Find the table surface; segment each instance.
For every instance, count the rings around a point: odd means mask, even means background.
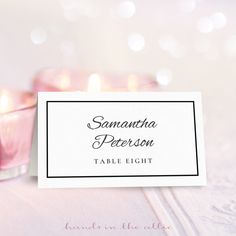
[[[152,4],[143,6],[137,10],[137,16],[133,24],[117,22],[113,23],[105,17],[97,19],[95,23],[84,18],[77,22],[65,22],[59,7],[52,7],[57,1],[40,1],[36,4],[23,1],[19,5],[16,0],[14,9],[10,2],[4,0],[0,8],[0,24],[4,26],[1,31],[0,81],[2,85],[11,86],[19,88],[30,88],[32,74],[41,67],[50,65],[55,66],[68,63],[79,62],[80,66],[112,70],[131,70],[155,72],[162,68],[166,68],[172,72],[172,82],[161,90],[170,91],[201,91],[203,96],[203,106],[207,175],[207,187],[126,188],[68,189],[37,189],[37,178],[25,176],[7,181],[0,182],[0,236],[81,235],[171,235],[175,236],[204,235],[222,236],[227,235],[236,235],[236,128],[235,124],[236,116],[235,108],[236,96],[236,70],[235,49],[232,38],[224,53],[224,42],[235,34],[235,1],[201,1],[192,15],[179,15],[172,1],[151,1]],[[207,15],[219,10],[223,11],[228,17],[227,28],[204,35],[196,32],[195,26],[198,17]],[[163,52],[156,44],[163,32],[175,35],[186,49],[184,56],[180,58],[173,58],[167,52]],[[142,31],[146,36],[146,49],[141,53],[124,52],[123,36],[134,29]],[[33,45],[30,41],[30,30],[38,23],[48,31],[48,41],[41,45]],[[68,43],[62,48],[71,51],[71,42],[76,47],[76,58],[73,54],[62,56],[58,48],[64,39]],[[203,47],[200,52],[194,52],[192,46],[195,39],[210,43],[208,49]],[[163,225],[165,229],[150,228],[153,223]],[[130,229],[121,229],[122,223],[129,224]],[[146,13],[139,17],[138,13],[144,9]],[[105,28],[96,27],[101,21]],[[83,227],[71,230],[72,226]],[[112,47],[110,41],[114,43],[117,47]],[[232,49],[232,56],[228,50]],[[97,40],[95,46],[93,39]],[[137,4],[145,4],[137,1]]]
[[[235,142],[236,134],[234,125],[236,117],[233,109],[236,97],[233,89],[224,90],[222,84],[217,91],[212,92],[213,88],[204,88],[211,93],[203,93],[206,156],[208,183],[206,187],[177,187],[155,188],[139,188],[75,189],[37,189],[37,178],[27,176],[0,183],[0,207],[1,211],[0,215],[1,229],[7,235],[68,235],[104,235],[127,235],[236,235],[236,173]],[[101,229],[73,230],[66,229],[67,222],[71,226],[89,227],[94,223],[101,226]],[[163,230],[157,229],[142,229],[147,225],[159,222],[168,229]],[[139,229],[119,230],[122,223],[130,223]],[[113,226],[117,229],[102,229],[106,226]],[[231,84],[236,84],[233,80]]]

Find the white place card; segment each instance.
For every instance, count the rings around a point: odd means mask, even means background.
[[[69,188],[78,187],[124,187],[147,186],[197,186],[206,184],[206,179],[204,153],[201,97],[200,93],[172,93],[157,92],[145,93],[92,93],[70,92],[43,92],[38,94],[38,179],[39,187],[51,188],[56,187]]]

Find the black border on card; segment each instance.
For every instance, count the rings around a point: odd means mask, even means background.
[[[104,101],[99,100],[97,101],[90,100],[76,101],[65,101],[61,100],[63,101],[46,101],[46,177],[49,178],[95,178],[116,177],[176,177],[195,176],[199,176],[198,157],[197,139],[196,128],[195,105],[195,101],[153,101],[148,100],[142,101],[133,100],[129,101]],[[151,103],[157,103],[161,102],[168,103],[166,102],[177,103],[192,103],[193,105],[193,113],[194,129],[195,143],[196,163],[196,167],[197,173],[195,174],[185,174],[165,175],[118,175],[90,176],[49,176],[48,165],[48,137],[48,104],[51,103],[66,103],[64,102],[69,103],[79,102],[83,102],[90,103],[88,102],[97,103],[105,103],[103,102],[112,103],[135,103],[133,102],[140,103],[146,103],[144,102]]]

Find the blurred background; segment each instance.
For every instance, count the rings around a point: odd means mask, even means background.
[[[214,145],[225,148],[225,138],[232,138],[235,131],[233,124],[236,116],[232,109],[236,100],[236,15],[236,1],[230,0],[150,0],[146,1],[136,0],[69,0],[31,1],[1,0],[0,8],[0,86],[10,87],[23,89],[32,87],[32,78],[37,71],[46,67],[67,67],[91,70],[97,72],[138,72],[151,73],[157,80],[164,91],[201,91],[203,95],[203,101],[205,128],[214,139],[207,141],[209,147],[210,141]]]
[[[0,85],[21,88],[30,88],[32,77],[36,71],[45,67],[64,66],[94,70],[99,72],[112,71],[144,72],[154,74],[161,85],[166,86],[164,90],[201,90],[210,93],[215,89],[220,93],[224,93],[226,86],[228,91],[234,89],[230,84],[236,76],[236,18],[235,14],[236,6],[236,1],[230,0],[226,1],[214,0],[150,0],[146,1],[136,0],[67,0],[33,1],[0,0]]]
[[[138,72],[151,73],[157,80],[165,91],[201,91],[204,99],[203,105],[205,113],[205,122],[207,122],[206,116],[211,119],[209,126],[213,126],[211,132],[216,132],[213,127],[216,125],[229,135],[234,132],[230,126],[227,132],[225,123],[234,123],[235,116],[229,115],[232,111],[236,97],[235,93],[236,89],[236,1],[230,0],[125,0],[53,0],[30,1],[0,0],[0,87],[4,86],[23,89],[32,87],[32,78],[37,71],[46,67],[67,67],[91,70],[97,72]],[[221,120],[215,120],[216,114]]]

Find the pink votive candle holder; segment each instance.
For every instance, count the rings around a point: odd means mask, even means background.
[[[91,92],[118,91],[130,91],[134,92],[143,91],[154,91],[158,90],[159,86],[154,76],[144,74],[128,73],[119,74],[115,73],[111,74],[107,73],[101,73],[82,71],[67,69],[50,68],[42,70],[35,75],[33,82],[33,90],[37,92],[42,91],[87,91]]]
[[[34,121],[36,108],[36,99],[33,93],[29,92],[16,91],[5,89],[0,89],[0,180],[3,180],[15,177],[25,173],[28,167],[29,159],[31,148]]]

